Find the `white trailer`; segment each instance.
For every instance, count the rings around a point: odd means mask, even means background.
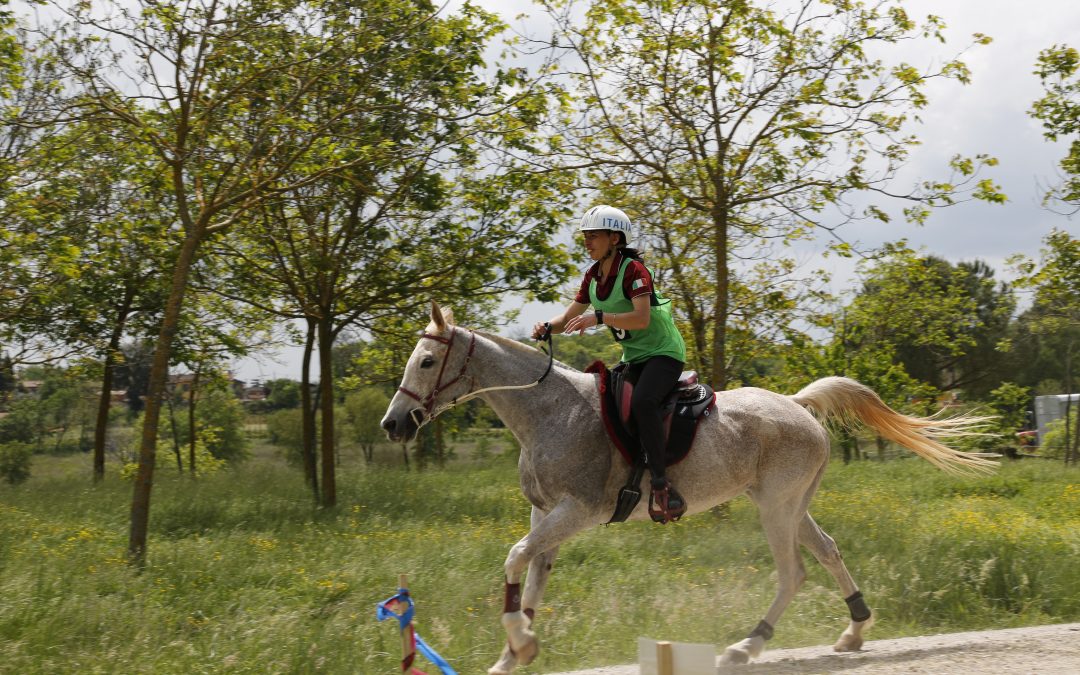
[[[1064,417],[1070,395],[1057,395],[1039,396],[1035,397],[1035,419],[1040,445],[1045,437],[1048,425],[1052,422]],[[1080,403],[1080,393],[1071,394],[1071,409],[1076,411]]]

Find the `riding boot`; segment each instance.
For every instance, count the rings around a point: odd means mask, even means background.
[[[663,524],[678,520],[686,511],[687,507],[685,501],[664,476],[654,476],[651,483],[652,489],[650,497],[649,508],[650,517],[656,522]]]

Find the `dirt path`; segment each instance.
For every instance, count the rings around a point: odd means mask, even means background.
[[[896,639],[868,641],[860,652],[839,654],[832,651],[831,645],[767,651],[751,665],[720,669],[718,673],[747,674],[791,674],[830,673],[888,675],[904,673],[964,675],[1039,674],[1080,675],[1080,623],[1024,628],[946,634]],[[639,675],[636,664],[601,668],[553,675]]]

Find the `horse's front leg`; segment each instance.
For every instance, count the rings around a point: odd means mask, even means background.
[[[530,626],[535,620],[535,612],[539,607],[558,552],[558,545],[550,549],[541,552],[530,561],[525,580],[525,586],[522,598],[522,611],[530,619]],[[548,514],[537,507],[532,507],[530,528],[535,529]]]
[[[505,563],[506,583],[502,623],[507,633],[508,641],[495,665],[488,671],[489,675],[507,675],[518,665],[529,665],[539,652],[539,643],[531,627],[534,613],[542,598],[559,544],[583,529],[600,521],[570,498],[565,498],[547,515],[538,509],[533,509],[530,532],[512,547]],[[524,597],[521,592],[521,577],[528,567]]]

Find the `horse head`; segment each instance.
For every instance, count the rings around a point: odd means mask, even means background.
[[[466,369],[475,345],[475,335],[470,331],[465,331],[454,326],[452,312],[442,309],[432,300],[431,309],[431,320],[415,347],[406,365],[398,391],[392,399],[381,423],[391,441],[408,441],[414,439],[419,428],[435,417],[447,403],[468,392],[469,385],[465,380]]]

